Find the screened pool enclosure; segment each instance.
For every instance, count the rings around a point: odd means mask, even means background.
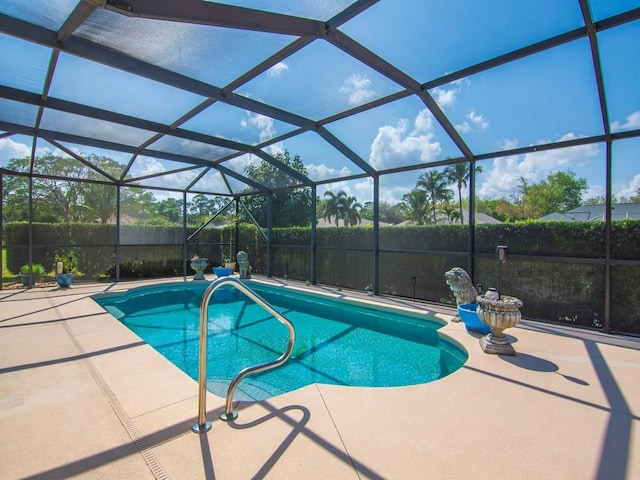
[[[524,317],[619,333],[640,335],[640,81],[640,1],[544,0],[533,2],[449,0],[206,1],[200,0],[5,0],[0,3],[0,172],[2,200],[3,289],[13,285],[19,272],[40,264],[52,276],[57,258],[77,261],[78,281],[107,281],[193,275],[189,261],[195,254],[215,265],[233,259],[239,249],[248,252],[254,273],[332,286],[450,304],[455,303],[443,276],[453,266],[465,267],[477,284],[495,286],[523,300]],[[508,246],[508,260],[500,277],[494,251],[498,245]]]

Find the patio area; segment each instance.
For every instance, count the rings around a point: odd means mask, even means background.
[[[225,400],[210,394],[207,399],[208,416],[214,427],[206,434],[193,434],[190,428],[197,418],[198,384],[171,364],[88,298],[94,293],[129,289],[137,284],[75,284],[70,290],[53,287],[0,291],[0,422],[2,426],[0,457],[3,479],[33,478],[186,479],[249,479],[253,478],[356,479],[462,478],[467,479],[640,479],[640,339],[610,335],[525,321],[507,332],[518,354],[514,358],[483,354],[476,337],[466,331],[463,324],[450,322],[455,310],[401,299],[379,298],[385,302],[416,309],[449,321],[440,331],[466,348],[470,358],[458,372],[432,383],[399,388],[359,388],[316,384],[261,402],[238,405],[239,418],[231,424],[217,419]],[[344,292],[367,300],[364,294]]]

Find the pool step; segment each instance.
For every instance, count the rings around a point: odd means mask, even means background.
[[[241,401],[256,401],[265,400],[272,397],[286,393],[286,391],[271,384],[263,382],[254,378],[249,377],[242,380],[238,386],[234,396],[234,400]],[[232,378],[213,378],[209,377],[207,380],[207,390],[222,398],[226,397],[227,391]]]

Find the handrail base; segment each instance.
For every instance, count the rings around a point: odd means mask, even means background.
[[[208,432],[212,427],[212,423],[208,421],[207,420],[204,424],[200,424],[197,422],[193,424],[191,428],[194,433],[200,433],[200,434]]]
[[[235,420],[238,416],[237,412],[235,411],[231,411],[230,413],[224,412],[220,414],[219,418],[224,421],[229,422]]]

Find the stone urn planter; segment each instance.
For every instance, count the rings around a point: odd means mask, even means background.
[[[505,329],[513,327],[518,324],[521,318],[521,314],[520,309],[523,304],[518,298],[504,295],[497,299],[491,299],[484,296],[486,295],[480,295],[475,298],[478,305],[476,311],[480,319],[491,328],[491,332],[481,338],[480,343],[482,350],[486,353],[508,355],[515,356],[516,352],[503,333]]]
[[[204,280],[206,279],[203,273],[208,265],[208,259],[203,257],[194,256],[191,260],[191,267],[196,273],[193,278],[193,280]]]

